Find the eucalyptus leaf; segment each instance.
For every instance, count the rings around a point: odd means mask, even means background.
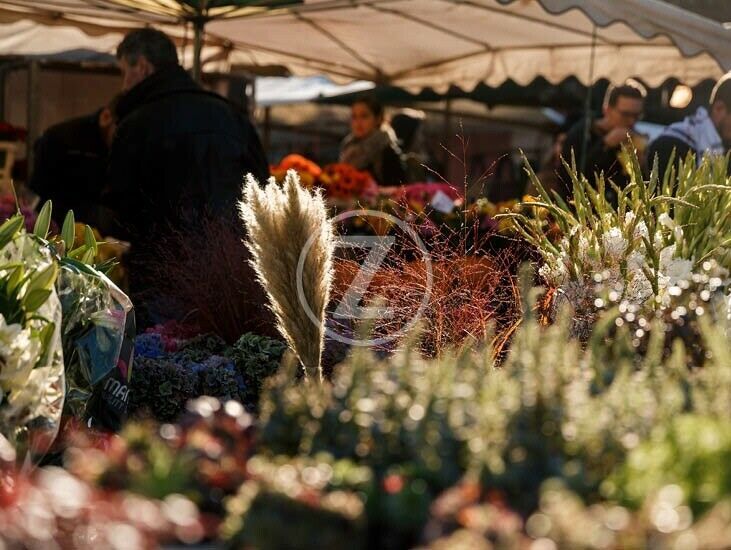
[[[93,231],[89,225],[85,225],[84,232],[84,239],[85,245],[89,247],[94,253],[96,256],[98,249],[98,245],[95,237]]]
[[[52,201],[48,200],[43,206],[36,220],[34,228],[34,234],[39,237],[45,239],[47,236],[50,228],[52,209]]]
[[[37,289],[28,293],[23,300],[23,306],[26,312],[33,312],[39,309],[47,301],[50,296],[52,291],[47,289]]]
[[[81,258],[81,261],[86,264],[93,264],[96,254],[95,250],[92,248],[88,248]]]
[[[28,293],[38,289],[50,290],[55,283],[58,272],[58,265],[53,261],[49,266],[31,278],[28,289]]]
[[[72,210],[69,210],[65,218],[62,229],[62,238],[65,245],[65,249],[67,252],[72,250],[75,240],[75,218],[74,214]]]
[[[15,236],[24,225],[24,217],[20,215],[15,215],[9,219],[0,226],[0,249],[5,247]]]
[[[10,294],[15,294],[19,288],[24,276],[24,268],[21,264],[10,269],[10,273],[7,279],[7,289]]]

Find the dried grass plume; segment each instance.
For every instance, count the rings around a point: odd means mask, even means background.
[[[247,244],[252,254],[252,264],[269,297],[270,306],[276,318],[279,330],[304,367],[306,375],[316,372],[322,380],[321,357],[324,343],[325,315],[332,279],[332,260],[335,243],[332,223],[328,218],[324,200],[319,190],[312,193],[303,188],[295,171],[289,170],[281,188],[272,178],[264,190],[251,175],[247,176],[243,199],[239,204],[240,215],[247,228],[248,236]],[[311,239],[311,245],[304,259],[301,288],[303,301],[308,304],[317,321],[313,321],[305,310],[298,295],[297,270],[301,255]]]

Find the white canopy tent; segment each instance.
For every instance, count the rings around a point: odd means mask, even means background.
[[[554,83],[574,74],[584,83],[605,77],[615,82],[639,75],[646,83],[656,86],[671,75],[691,84],[705,78],[716,78],[731,68],[731,30],[718,23],[659,0],[416,0],[307,0],[293,7],[210,21],[206,27],[206,42],[224,53],[229,65],[263,66],[282,65],[299,75],[325,74],[338,82],[361,80],[392,84],[413,90],[429,87],[441,92],[452,84],[468,89],[480,82],[495,86],[510,78],[524,84],[541,75]],[[0,20],[29,19],[48,25],[71,25],[97,37],[141,24],[156,24],[172,30],[177,20],[147,11],[150,6],[168,4],[176,0],[10,0],[0,2]]]
[[[616,82],[637,75],[653,87],[672,75],[689,83],[719,76],[731,68],[731,31],[719,24],[658,0],[427,0],[377,0],[344,4],[319,0],[287,13],[211,23],[209,31],[231,39],[236,46],[232,60],[241,58],[261,64],[274,63],[285,64],[300,73],[326,73],[338,81],[356,79],[386,82],[414,91],[428,86],[442,92],[452,83],[468,90],[480,82],[495,86],[510,78],[524,85],[540,75],[555,83],[573,74],[585,83],[604,77]]]
[[[372,82],[364,81],[357,81],[344,85],[335,84],[325,77],[319,76],[311,77],[261,77],[256,79],[255,101],[257,106],[266,107],[313,101],[322,98],[334,97],[339,95],[370,90],[375,86]]]

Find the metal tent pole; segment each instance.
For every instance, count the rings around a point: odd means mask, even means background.
[[[581,174],[585,174],[586,169],[588,144],[592,124],[591,109],[594,74],[595,57],[597,36],[597,28],[595,24],[593,26],[591,48],[588,86],[585,105],[585,120],[579,166]]]
[[[202,74],[202,51],[204,36],[204,28],[207,21],[207,8],[208,0],[200,0],[198,11],[192,21],[194,29],[194,52],[192,72],[194,80],[200,83]]]
[[[197,82],[201,82],[201,73],[202,69],[201,64],[202,49],[204,25],[204,21],[202,17],[199,17],[193,20],[194,32],[194,50],[192,71],[194,80]]]

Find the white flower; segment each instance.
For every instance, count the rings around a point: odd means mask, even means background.
[[[639,250],[635,250],[630,253],[627,259],[627,267],[629,271],[641,271],[646,264],[646,257]]]
[[[615,262],[620,260],[623,256],[627,248],[628,244],[621,231],[619,228],[614,227],[602,235],[602,240],[603,246],[608,256]]]
[[[676,245],[672,244],[664,248],[660,251],[659,260],[659,265],[660,271],[665,271],[666,266],[668,266],[675,256],[676,249]]]
[[[32,337],[30,329],[24,329],[18,324],[7,324],[4,316],[0,313],[0,387],[6,391],[21,389],[26,383],[41,354],[41,344],[38,338]]]
[[[677,284],[681,281],[690,279],[692,275],[693,263],[689,260],[679,258],[675,258],[663,269],[663,275],[668,279],[667,283],[671,286]]]
[[[658,216],[658,223],[667,228],[673,230],[676,226],[676,225],[674,221],[667,213],[663,213]]]
[[[635,227],[633,233],[633,238],[638,240],[642,240],[644,244],[644,239],[649,239],[649,232],[647,227],[644,221],[640,221]]]
[[[560,261],[552,263],[546,262],[538,271],[539,275],[549,284],[555,286],[560,286],[565,282],[568,276],[568,272],[563,262]]]
[[[625,297],[630,303],[637,304],[641,304],[647,301],[653,294],[652,285],[643,272],[639,271],[634,273],[627,286]]]

